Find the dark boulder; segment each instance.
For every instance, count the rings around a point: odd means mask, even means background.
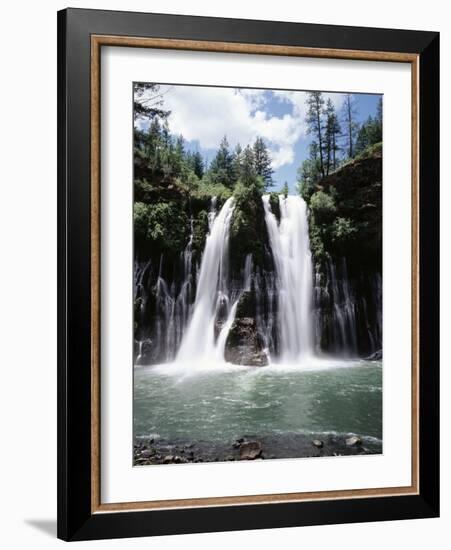
[[[256,441],[249,441],[247,442],[243,442],[240,447],[240,459],[245,460],[253,460],[260,457],[262,453],[262,446],[260,442]]]
[[[226,361],[237,365],[258,366],[266,366],[268,363],[268,358],[263,348],[263,342],[257,330],[255,318],[246,317],[236,318],[230,330],[226,341],[225,352],[224,356]]]
[[[366,359],[370,361],[378,361],[382,360],[382,349],[376,351],[367,357]]]

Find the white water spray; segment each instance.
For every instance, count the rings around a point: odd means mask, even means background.
[[[193,309],[193,314],[186,330],[176,359],[184,362],[203,361],[217,357],[215,341],[215,321],[218,309],[225,304],[228,310],[230,300],[228,287],[229,261],[228,253],[229,231],[234,208],[233,199],[229,198],[215,217],[211,216],[210,220],[210,232],[207,238],[200,268],[195,301]]]
[[[309,243],[307,209],[305,201],[299,196],[279,196],[280,215],[280,224],[277,220],[270,207],[269,196],[265,195],[263,199],[267,229],[275,263],[278,292],[278,308],[280,348],[280,360],[290,362],[313,355],[313,321],[312,304],[313,288],[311,251]]]

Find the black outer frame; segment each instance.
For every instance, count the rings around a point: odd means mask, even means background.
[[[306,24],[78,9],[69,9],[58,12],[58,537],[64,540],[80,540],[327,524],[435,517],[439,516],[439,33],[431,32]],[[181,39],[407,53],[418,54],[420,58],[419,105],[419,187],[420,275],[419,279],[420,337],[419,495],[289,503],[243,505],[182,509],[103,513],[91,514],[91,384],[90,265],[91,243],[90,210],[90,34]]]

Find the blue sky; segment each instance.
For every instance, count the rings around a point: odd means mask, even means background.
[[[292,193],[295,189],[298,167],[308,155],[308,148],[313,136],[308,135],[305,121],[307,93],[302,91],[289,91],[173,85],[163,85],[160,90],[164,98],[164,108],[171,111],[168,121],[171,132],[176,135],[182,134],[186,140],[187,148],[193,151],[197,150],[208,160],[212,159],[223,136],[226,135],[232,150],[239,141],[243,148],[258,136],[262,137],[268,145],[273,161],[275,190],[280,189],[286,180]],[[357,121],[361,122],[376,114],[379,95],[361,94],[352,94],[355,104]],[[345,94],[341,93],[324,93],[325,97],[332,100],[340,117]]]

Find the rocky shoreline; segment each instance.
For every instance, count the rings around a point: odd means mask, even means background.
[[[176,441],[169,441],[164,439],[140,438],[135,440],[133,463],[136,466],[155,464],[178,464],[270,459],[322,457],[376,454],[382,454],[382,445],[379,440],[353,434],[319,434],[289,434],[260,437],[244,436],[234,441],[224,442],[199,441],[193,442],[180,440]]]

